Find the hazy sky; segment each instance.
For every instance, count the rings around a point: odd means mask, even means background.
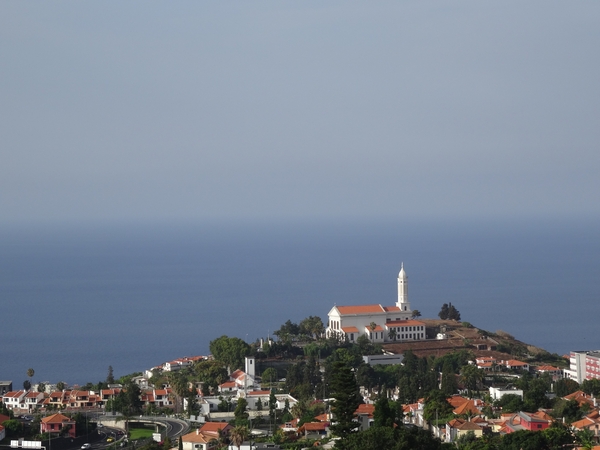
[[[596,1],[402,1],[386,2],[286,1],[234,2],[164,1],[26,2],[0,1],[0,218],[2,222],[97,220],[185,220],[192,219],[385,217],[408,218],[600,215],[600,3]]]

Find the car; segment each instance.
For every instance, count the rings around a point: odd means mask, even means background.
[[[27,421],[31,421],[33,420],[33,416],[29,415],[26,415],[22,416],[23,419]]]
[[[113,442],[114,440],[114,438],[113,437],[109,437],[106,441],[107,442]]]
[[[81,446],[81,450],[86,450],[91,448],[91,444],[90,443],[86,443]]]
[[[102,428],[105,426],[101,423],[97,423],[97,428]]]

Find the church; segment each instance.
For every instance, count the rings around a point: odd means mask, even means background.
[[[354,343],[359,336],[366,335],[372,343],[384,343],[412,341],[425,339],[425,323],[412,319],[412,312],[408,298],[408,279],[402,263],[397,279],[398,285],[398,299],[395,306],[383,306],[379,304],[348,306],[334,306],[328,314],[328,324],[326,330],[326,337],[335,337]]]

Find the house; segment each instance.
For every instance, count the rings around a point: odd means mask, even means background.
[[[219,437],[220,434],[227,437],[233,428],[231,425],[225,422],[206,422],[199,430],[200,432],[205,434],[211,436]]]
[[[30,391],[23,397],[24,403],[24,407],[28,412],[32,412],[44,399],[44,394],[39,392]]]
[[[309,438],[316,439],[323,437],[327,435],[327,431],[329,427],[329,422],[306,422],[298,429],[298,433],[303,433],[305,438]]]
[[[13,390],[12,385],[12,381],[0,381],[0,396],[2,396],[8,392],[12,391]]]
[[[503,361],[503,363],[510,371],[511,369],[516,370],[529,371],[529,364],[526,363],[521,361],[515,360],[506,360],[508,361]]]
[[[461,436],[467,434],[471,432],[477,437],[481,437],[483,434],[483,427],[474,422],[461,419],[452,419],[446,424],[445,439],[446,442],[453,442]]]
[[[523,399],[523,390],[518,389],[514,388],[490,387],[489,392],[492,399],[497,400],[508,394],[517,395]]]
[[[536,366],[535,365],[534,370],[539,373],[542,374],[546,373],[550,375],[554,381],[555,381],[563,377],[562,369],[553,366],[547,365],[542,365],[540,366]]]
[[[519,412],[512,415],[504,424],[503,430],[508,434],[519,430],[540,431],[549,427],[552,420],[543,413],[538,412],[532,414],[523,412]]]
[[[20,409],[24,409],[24,398],[27,392],[23,390],[17,391],[10,391],[6,393],[2,397],[2,402],[7,408],[11,410]]]
[[[326,330],[326,337],[355,342],[361,336],[366,336],[372,342],[382,343],[387,342],[403,342],[425,339],[425,323],[411,319],[412,312],[408,298],[408,278],[402,264],[397,280],[398,284],[398,299],[395,306],[383,306],[379,304],[372,304],[352,306],[334,306],[328,314],[329,319]]]
[[[76,436],[76,426],[75,421],[68,417],[64,415],[60,414],[53,414],[42,419],[40,423],[40,433],[59,434],[64,428],[68,428],[68,435],[73,438],[77,437]]]
[[[597,418],[591,418],[589,415],[576,422],[572,422],[570,426],[574,431],[588,430],[594,433],[595,436],[598,436],[600,433],[600,420]]]
[[[212,450],[218,448],[218,436],[203,434],[198,428],[197,430],[180,437],[182,444],[183,450]]]
[[[360,431],[364,431],[368,429],[372,426],[374,420],[373,417],[375,406],[374,404],[360,404],[355,412],[356,421],[358,422]]]

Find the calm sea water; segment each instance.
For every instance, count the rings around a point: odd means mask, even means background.
[[[147,225],[12,229],[0,229],[0,379],[12,380],[15,388],[21,386],[29,366],[35,369],[34,381],[79,383],[103,381],[111,364],[117,376],[148,368],[178,356],[207,354],[209,341],[224,334],[252,341],[267,335],[288,319],[296,322],[309,315],[325,317],[333,304],[394,303],[396,299],[396,277],[402,260],[409,277],[409,298],[414,309],[419,309],[425,317],[435,317],[442,303],[453,302],[466,320],[486,330],[505,330],[522,340],[561,354],[573,349],[600,349],[598,322],[600,315],[600,223],[596,221],[449,224],[429,223],[340,223],[260,226],[256,224],[177,226],[155,226]]]

